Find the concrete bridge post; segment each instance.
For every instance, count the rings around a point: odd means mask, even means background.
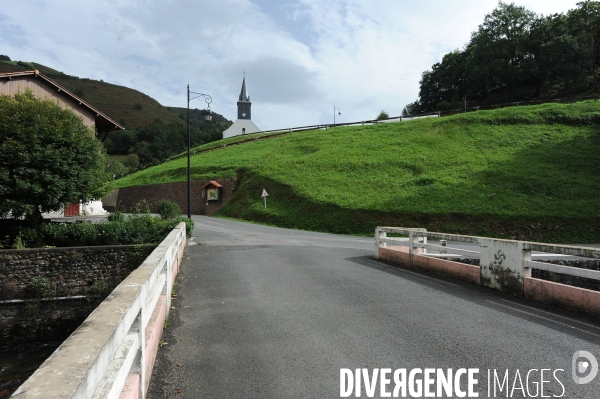
[[[525,274],[530,273],[524,271],[525,262],[531,259],[531,251],[524,248],[524,243],[519,241],[502,240],[485,238],[480,238],[480,276],[482,285],[519,296],[523,296],[523,283]]]

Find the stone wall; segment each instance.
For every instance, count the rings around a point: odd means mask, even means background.
[[[125,246],[111,246],[13,250],[0,250],[0,345],[15,343],[65,338],[80,325],[101,300],[137,267],[154,249],[156,245],[129,245]],[[47,279],[50,283],[50,298],[33,297],[31,289],[33,279],[40,277]],[[55,299],[55,297],[86,296],[78,299]]]
[[[124,245],[118,246],[80,247],[64,248],[43,248],[16,250],[0,250],[0,300],[25,299],[27,288],[34,277],[43,277],[49,280],[59,296],[84,295],[87,288],[97,282],[102,281],[114,287],[145,259],[155,247],[155,245]]]
[[[107,196],[102,199],[104,209],[111,212],[116,208],[120,210],[128,210],[136,203],[143,200],[147,201],[150,207],[150,211],[156,213],[158,202],[164,199],[171,200],[179,205],[183,214],[187,214],[187,181],[180,182],[128,187],[117,189]],[[191,208],[192,214],[199,215],[211,215],[218,211],[221,207],[229,201],[236,187],[236,183],[235,179],[218,179],[217,182],[223,186],[221,190],[221,199],[218,201],[207,201],[203,194],[202,187],[210,180],[192,180],[191,185]]]

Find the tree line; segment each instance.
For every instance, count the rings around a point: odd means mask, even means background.
[[[165,123],[161,119],[157,119],[150,125],[136,129],[111,132],[104,142],[108,154],[115,155],[136,154],[142,167],[158,163],[166,160],[172,156],[187,150],[188,137],[187,124],[175,123]],[[213,121],[209,123],[203,120],[202,111],[193,110],[190,119],[190,134],[192,147],[202,144],[222,139],[222,133],[231,124],[222,117],[223,121]],[[187,120],[186,116],[180,114],[181,119]]]
[[[470,105],[489,105],[507,102],[580,95],[584,94],[598,96],[600,89],[600,2],[587,0],[577,4],[576,8],[563,13],[546,16],[536,14],[524,7],[499,2],[497,7],[487,15],[462,50],[456,50],[445,55],[441,62],[434,64],[430,70],[423,72],[420,82],[419,98],[415,102],[405,105],[403,116],[461,108]]]

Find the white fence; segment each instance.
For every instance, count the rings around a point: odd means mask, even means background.
[[[163,323],[150,323],[161,313],[165,318],[170,308],[172,286],[186,243],[186,226],[182,221],[146,259],[143,263],[118,285],[112,292],[71,335],[11,397],[16,398],[119,398],[128,378],[134,375],[137,379],[135,397],[144,398],[159,336]],[[148,345],[145,338],[152,335],[155,345]]]
[[[409,267],[414,264],[414,255],[449,258],[456,257],[464,257],[480,259],[482,284],[502,290],[506,288],[500,276],[504,278],[508,275],[523,284],[523,277],[531,277],[531,269],[538,269],[566,275],[586,278],[600,281],[600,271],[531,260],[532,256],[565,255],[585,258],[600,259],[600,249],[594,248],[498,239],[430,232],[425,229],[411,228],[377,227],[375,233],[375,259],[380,257],[380,248],[388,248],[388,245],[407,247]],[[448,246],[448,242],[453,242],[475,244],[479,246],[478,250],[471,250]],[[427,239],[440,240],[440,245],[428,244]],[[389,233],[409,237],[388,237]],[[532,255],[532,251],[538,251],[541,253]]]

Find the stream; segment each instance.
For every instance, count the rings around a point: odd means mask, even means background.
[[[31,375],[54,351],[62,342],[62,340],[27,343],[23,343],[0,346],[0,399],[6,399]]]

